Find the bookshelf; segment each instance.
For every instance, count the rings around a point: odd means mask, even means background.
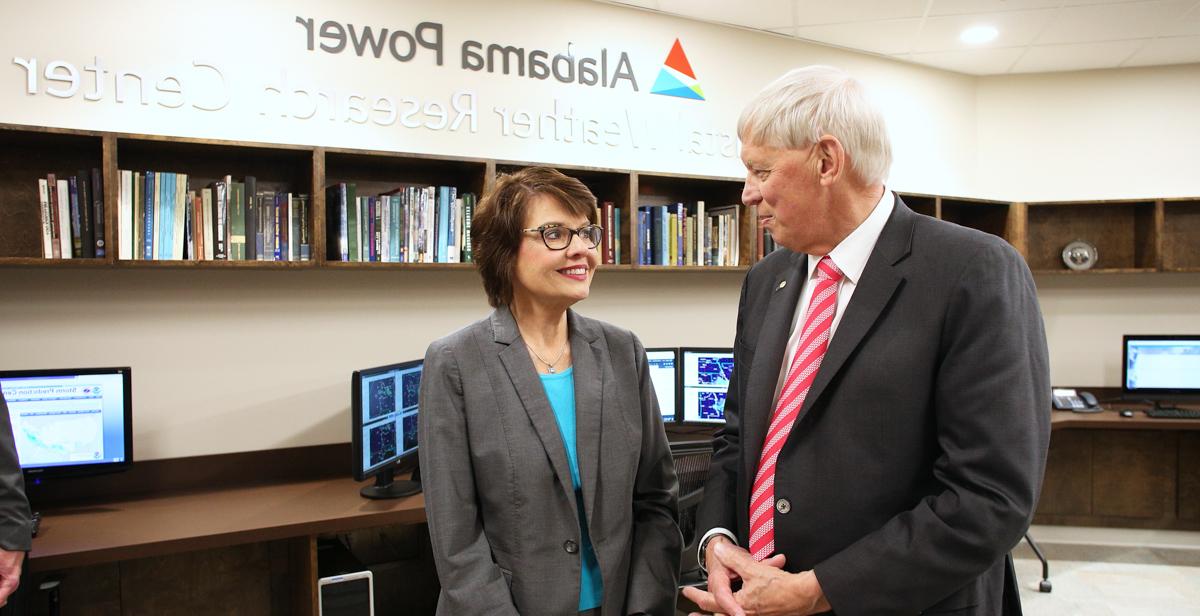
[[[1097,202],[1049,203],[1032,203],[1028,205],[1028,248],[1025,256],[1032,271],[1039,273],[1064,273],[1079,274],[1152,272],[1159,269],[1159,245],[1162,226],[1157,223],[1159,207],[1154,201],[1144,202],[1103,201]],[[1097,248],[1098,259],[1091,269],[1077,272],[1066,267],[1062,260],[1062,251],[1068,243],[1075,240],[1084,240]]]
[[[1162,267],[1163,271],[1182,272],[1200,272],[1200,199],[1182,199],[1178,200],[1164,200],[1158,204],[1163,210],[1162,239]]]
[[[533,163],[378,151],[215,140],[0,124],[0,266],[67,268],[171,268],[419,270],[470,270],[471,264],[344,262],[329,258],[325,232],[326,210],[324,187],[341,182],[355,182],[361,194],[375,194],[410,185],[448,185],[481,196],[499,174],[513,171]],[[920,213],[990,233],[1013,244],[1037,274],[1090,274],[1169,272],[1200,272],[1200,198],[1110,201],[1021,203],[900,192],[908,206]],[[313,258],[309,261],[147,261],[116,258],[119,169],[149,169],[187,173],[193,187],[202,187],[228,174],[236,177],[257,176],[259,189],[308,194]],[[739,262],[731,267],[636,265],[637,207],[704,201],[707,209],[740,203],[744,180],[554,164],[557,169],[584,182],[602,203],[610,200],[622,215],[621,265],[604,265],[606,271],[673,272],[741,272],[754,264],[759,232],[752,208],[741,207],[738,223]],[[61,178],[92,167],[102,170],[107,255],[99,258],[43,259],[37,180],[52,172]],[[1100,256],[1095,268],[1082,272],[1069,271],[1061,261],[1062,248],[1077,238],[1095,244]]]
[[[258,189],[311,195],[319,179],[314,173],[316,152],[311,148],[292,146],[122,134],[115,137],[115,167],[104,170],[107,218],[111,223],[106,228],[112,238],[116,238],[118,170],[148,170],[186,173],[190,185],[197,191],[230,174],[236,182],[247,176],[256,176]],[[316,267],[316,261],[164,260],[140,260],[120,259],[113,248],[110,260],[120,267],[145,268],[301,268]],[[310,216],[309,227],[316,230],[315,216]],[[116,246],[116,241],[108,241],[109,246]],[[310,207],[310,215],[317,210]]]
[[[744,181],[739,178],[718,178],[673,174],[635,173],[631,174],[637,206],[685,204],[689,207],[703,200],[707,213],[724,206],[736,204],[740,207],[738,225],[739,260],[737,265],[721,266],[668,266],[660,265],[638,266],[633,268],[642,271],[737,271],[746,269],[753,264],[757,237],[756,219],[753,210],[740,205]],[[631,243],[636,240],[636,225],[631,230]]]

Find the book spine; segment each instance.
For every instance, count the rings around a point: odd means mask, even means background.
[[[312,229],[311,218],[309,212],[310,203],[308,195],[299,195],[299,226],[301,239],[299,253],[300,260],[305,261],[311,260],[311,245],[312,241],[311,236]]]
[[[131,222],[132,232],[131,259],[138,260],[144,260],[145,232],[145,174],[141,172],[133,172],[133,217]]]
[[[214,221],[216,210],[214,199],[214,191],[211,186],[201,190],[201,202],[202,214],[200,222],[200,226],[203,231],[202,235],[204,248],[202,255],[203,260],[214,260],[216,251],[215,243],[215,239],[217,235]]]
[[[246,259],[245,210],[244,183],[231,181],[229,195],[230,225],[230,238],[229,245],[230,259],[242,261]]]
[[[463,262],[473,262],[472,227],[476,203],[476,199],[474,193],[466,193],[464,196],[464,255]]]
[[[133,172],[128,170],[121,170],[119,174],[120,178],[118,204],[117,237],[118,241],[117,254],[118,259],[127,260],[131,258],[133,253],[132,247],[133,237],[132,229],[133,219]]]
[[[288,236],[287,228],[280,225],[282,218],[283,209],[280,200],[286,193],[275,192],[275,196],[268,192],[268,199],[266,199],[266,206],[271,214],[271,226],[269,230],[271,237],[271,249],[270,253],[272,261],[284,261],[283,256],[287,247],[284,243]]]
[[[245,226],[246,250],[245,259],[250,261],[259,260],[261,256],[258,237],[261,232],[260,225],[258,218],[256,176],[245,176],[244,181],[244,195],[243,199],[245,210]]]
[[[185,250],[187,246],[186,227],[191,218],[189,206],[193,204],[188,189],[188,174],[177,173],[174,179],[174,208],[172,234],[172,259],[177,260],[183,259]]]
[[[621,208],[614,208],[613,216],[614,220],[614,259],[613,263],[619,265],[621,264],[621,250],[622,246],[621,223]]]
[[[46,179],[38,179],[40,218],[42,230],[42,254],[43,258],[53,258],[53,250],[52,243],[53,239],[52,226],[52,219],[50,213],[50,208],[48,182]]]
[[[348,261],[361,261],[359,246],[361,236],[358,213],[359,207],[356,191],[356,185],[353,183],[349,183],[346,190],[347,224]]]
[[[94,232],[94,257],[105,257],[107,253],[107,240],[106,235],[107,225],[104,208],[104,189],[102,175],[99,168],[91,168],[92,217],[92,224]]]
[[[69,183],[64,179],[56,180],[58,211],[58,225],[59,231],[58,235],[60,251],[60,258],[68,259],[72,258],[71,219],[71,209]]]
[[[79,203],[78,182],[77,176],[69,176],[68,181],[68,190],[70,225],[71,236],[72,258],[80,258],[82,254],[81,223]]]
[[[77,255],[84,258],[95,258],[95,232],[94,228],[92,194],[91,196],[89,173],[81,169],[77,174],[77,182],[80,228],[80,251]]]
[[[214,223],[216,227],[214,231],[215,244],[214,249],[214,260],[228,260],[230,256],[230,245],[229,241],[230,231],[230,202],[231,176],[225,176],[225,178],[215,183],[216,213]]]
[[[59,222],[60,216],[58,202],[58,184],[55,174],[48,174],[47,179],[47,184],[51,226],[51,257],[57,259],[62,258],[60,233],[61,231]]]

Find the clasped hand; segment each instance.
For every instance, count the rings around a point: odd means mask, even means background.
[[[731,616],[765,616],[804,615],[828,611],[830,608],[812,571],[793,574],[782,571],[786,559],[781,553],[758,563],[746,550],[722,539],[714,539],[706,548],[706,561],[708,568],[708,592],[693,588],[684,588],[683,594],[706,612]],[[731,588],[731,581],[741,579],[743,587],[735,593]]]

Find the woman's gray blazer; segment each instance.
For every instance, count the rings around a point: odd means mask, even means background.
[[[431,344],[426,354],[420,392],[419,452],[429,529],[440,582],[439,615],[508,614],[561,616],[577,612],[580,576],[579,519],[566,451],[546,394],[510,311],[503,306],[484,319]],[[603,615],[674,614],[681,538],[677,523],[677,481],[642,345],[631,332],[568,311],[568,323],[574,371],[579,471],[586,518],[604,584]]]

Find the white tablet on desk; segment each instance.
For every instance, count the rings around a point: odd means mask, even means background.
[[[373,577],[370,570],[320,578],[318,584],[319,616],[374,616],[373,601]]]

